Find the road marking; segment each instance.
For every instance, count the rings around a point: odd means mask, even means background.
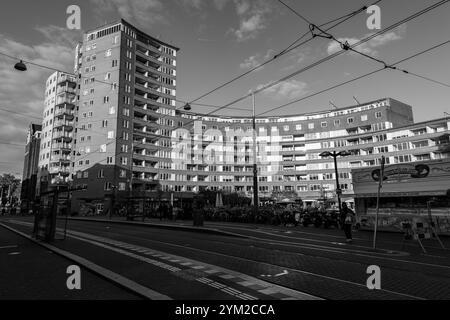
[[[321,298],[302,292],[277,285],[272,283],[266,282],[248,275],[240,273],[216,266],[201,262],[192,260],[183,263],[186,264],[193,265],[200,264],[211,269],[214,274],[216,270],[219,272],[230,275],[233,278],[239,278],[243,281],[250,281],[264,288],[272,288],[279,294],[283,295],[283,297],[292,297],[298,300],[321,300]],[[102,242],[107,241],[111,241],[107,238],[101,237],[75,231],[69,231],[69,236],[71,237],[78,238],[83,241],[92,241],[90,239],[94,239]],[[258,298],[242,293],[236,297],[247,300],[249,299],[253,300]],[[227,287],[226,285],[213,281],[209,285],[219,289]],[[171,255],[172,258],[175,258],[181,261],[186,261],[186,258],[175,255]],[[111,242],[117,244],[121,244],[124,242],[116,241]],[[75,236],[75,234],[80,235],[81,238]],[[100,243],[96,244],[98,245],[105,246]],[[194,250],[194,248],[190,247],[188,249]],[[89,239],[83,239],[82,237],[85,237]],[[137,257],[144,258],[142,257],[137,255]],[[133,255],[131,252],[129,256]]]
[[[279,277],[285,275],[287,275],[289,272],[286,270],[282,271],[284,272],[274,275],[274,277]]]
[[[224,254],[213,251],[204,250],[191,247],[187,247],[171,243],[156,240],[146,239],[147,241],[154,242],[162,243],[171,246],[183,248],[195,251],[205,252],[211,254],[232,258],[245,261],[249,261],[253,263],[256,262],[253,260]],[[366,288],[366,286],[362,284],[349,281],[341,279],[314,273],[292,268],[288,268],[284,267],[288,270],[305,274],[317,277],[353,285],[360,287]],[[391,294],[403,296],[411,299],[426,300],[426,299],[419,297],[414,296],[385,289],[381,289],[380,291],[386,292]],[[283,287],[281,288],[286,289],[311,297],[308,299],[317,299],[319,298],[305,293]],[[279,266],[272,264],[264,262],[257,262],[260,264],[271,266],[275,266],[279,267]],[[302,299],[305,299],[304,295]],[[74,231],[70,231],[71,233]],[[216,268],[219,269],[219,267]]]
[[[19,246],[17,245],[7,245],[9,246],[4,246],[0,247],[0,249],[6,249],[15,248]]]

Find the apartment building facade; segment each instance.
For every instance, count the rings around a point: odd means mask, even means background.
[[[79,203],[84,202],[86,195],[95,202],[96,209],[105,210],[103,200],[108,199],[107,208],[111,207],[115,197],[121,198],[128,197],[131,191],[156,191],[159,187],[159,170],[167,166],[171,159],[170,149],[171,123],[166,117],[175,115],[176,100],[176,60],[178,48],[163,42],[139,30],[123,20],[109,24],[86,33],[82,42],[76,49],[76,71],[79,84],[79,95],[75,144],[73,150],[73,177],[77,184],[86,185],[88,189],[84,192],[75,192],[72,207],[74,211],[80,210]]]
[[[42,128],[41,124],[32,124],[29,125],[26,141],[23,172],[22,178],[21,195],[21,213],[28,213],[35,202],[36,198],[36,187],[38,171],[40,145],[41,133]]]
[[[71,178],[71,157],[76,107],[76,90],[77,82],[74,75],[60,72],[55,72],[46,80],[43,117],[38,166],[39,168],[37,190],[38,195],[41,191],[41,185],[45,189],[49,186],[68,182]]]

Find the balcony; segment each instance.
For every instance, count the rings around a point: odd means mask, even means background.
[[[73,130],[73,122],[67,121],[55,121],[54,124],[54,128],[62,128],[66,131],[68,132]]]
[[[71,172],[70,168],[68,167],[53,167],[49,169],[49,173],[52,174],[57,174],[66,176],[70,174]]]
[[[76,98],[77,97],[73,94],[67,93],[67,92],[57,96],[56,101],[56,107],[63,105],[73,107],[75,106]]]
[[[56,143],[52,145],[53,150],[61,150],[63,152],[70,152],[72,148],[72,146],[71,144],[61,143]]]
[[[67,86],[71,88],[76,88],[76,77],[64,74],[65,75],[61,75],[58,81],[58,86]]]
[[[59,117],[65,117],[65,119],[69,120],[73,120],[75,114],[74,110],[72,110],[62,107],[64,108],[57,108],[55,111],[55,117],[61,118]]]
[[[50,157],[50,162],[57,163],[70,163],[71,160],[70,155],[64,155],[60,154],[62,155],[54,155]]]
[[[53,137],[53,139],[58,140],[63,140],[67,142],[70,142],[73,138],[72,134],[64,131],[57,131],[59,132],[54,132]]]

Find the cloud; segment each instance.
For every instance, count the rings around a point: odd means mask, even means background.
[[[382,46],[394,41],[401,40],[406,32],[406,24],[394,30],[384,34],[379,35],[370,40],[355,47],[354,49],[365,54],[373,56],[378,56],[378,50],[375,49]],[[331,41],[328,46],[327,51],[329,55],[333,54],[341,50],[340,44],[335,41]],[[347,41],[351,45],[352,45],[360,41],[362,39],[354,38],[347,38],[338,38],[338,40],[345,43]],[[363,38],[370,36],[372,34],[366,34]],[[357,53],[351,53],[355,55]]]
[[[213,3],[217,10],[223,10],[223,8],[231,1],[227,0],[214,0]]]
[[[269,2],[262,0],[248,1],[250,0],[234,0],[236,11],[239,18],[239,28],[231,28],[230,31],[236,38],[240,42],[256,38],[259,32],[267,28],[269,14],[273,11],[272,6]]]
[[[71,47],[75,47],[77,43],[82,40],[83,32],[82,30],[70,30],[66,28],[60,26],[52,25],[46,26],[38,26],[34,29],[38,31],[48,40],[61,45]]]
[[[277,100],[286,99],[290,99],[290,100],[299,98],[303,96],[309,92],[307,83],[293,79],[292,80],[288,80],[275,85],[261,92],[265,95]],[[258,90],[270,85],[270,83],[266,84],[258,85],[257,90]]]
[[[118,12],[119,16],[134,23],[143,28],[149,25],[160,23],[168,23],[164,13],[164,6],[161,0],[91,0],[94,6],[95,13],[99,16],[102,17],[113,12]]]
[[[44,99],[45,81],[54,71],[27,64],[27,72],[20,72],[12,68],[17,61],[0,55],[0,77],[2,81],[0,93],[0,108],[28,115],[28,117],[0,111],[0,140],[21,143],[25,142],[29,122],[37,123],[41,122],[40,118],[44,108]],[[64,40],[62,34],[58,33],[58,29],[52,26],[36,28],[43,34],[54,40],[45,39],[43,43],[35,45],[25,45],[0,33],[0,51],[11,56],[64,71],[69,71],[73,70],[74,48],[68,45],[69,41]],[[16,165],[0,164],[0,171],[21,171],[24,154],[24,148],[14,146],[0,145],[0,152],[3,156],[2,161],[9,162],[16,162]]]
[[[275,50],[271,49],[269,49],[264,56],[258,53],[245,59],[243,63],[240,64],[240,68],[243,69],[251,69],[256,67],[274,56]]]

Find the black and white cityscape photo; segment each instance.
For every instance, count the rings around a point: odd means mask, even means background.
[[[327,309],[327,301],[450,300],[450,1],[446,0],[83,0],[1,0],[0,11],[0,300],[64,301],[69,300],[159,300],[148,304],[162,312],[158,319],[243,318],[269,319],[294,317],[302,307],[314,303],[315,310]]]

